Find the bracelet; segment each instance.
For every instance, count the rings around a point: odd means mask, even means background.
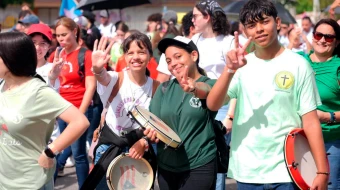
[[[196,89],[195,84],[196,84],[195,82],[193,89],[190,91],[188,92],[191,94],[195,97]]]
[[[335,113],[333,112],[329,112],[330,116],[330,120],[326,123],[331,124],[332,124],[336,122],[336,120]]]
[[[148,151],[149,147],[148,139],[145,135],[143,138],[145,141],[145,151]]]
[[[228,69],[227,71],[228,73],[232,73],[232,74],[236,72],[236,70]]]
[[[331,174],[328,172],[316,172],[316,174],[318,174],[327,175],[327,176]]]
[[[95,73],[93,69],[93,68],[92,66],[91,70],[94,75],[101,77],[104,72],[105,69],[103,67],[99,73]]]

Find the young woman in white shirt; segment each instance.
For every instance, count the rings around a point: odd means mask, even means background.
[[[229,35],[229,31],[230,27],[226,16],[222,8],[216,1],[212,0],[202,0],[201,2],[197,3],[193,9],[193,14],[192,21],[194,25],[196,33],[191,39],[196,45],[200,53],[199,61],[199,66],[206,71],[208,77],[212,79],[218,79],[223,71],[223,69],[226,65],[226,53],[234,47],[234,37],[231,35]],[[225,189],[225,179],[224,174],[218,174],[217,177],[216,189],[220,190]],[[222,121],[227,116],[228,106],[224,106],[219,110],[215,119]],[[230,134],[226,136],[227,140],[225,141],[230,142]]]
[[[128,116],[128,112],[137,105],[142,107],[148,110],[153,93],[156,89],[159,83],[152,80],[149,76],[149,72],[146,67],[152,55],[152,49],[151,42],[145,34],[138,32],[131,35],[123,41],[122,45],[125,59],[129,69],[119,73],[112,71],[107,72],[104,66],[106,65],[110,58],[109,52],[112,45],[112,41],[108,47],[106,47],[108,39],[103,37],[99,43],[95,41],[94,50],[92,54],[93,72],[97,80],[97,91],[101,99],[104,106],[105,118],[105,123],[101,130],[98,144],[94,152],[95,166],[83,186],[90,189],[97,185],[96,189],[108,189],[104,175],[105,175],[109,163],[122,152],[128,152],[130,157],[137,159],[141,159],[145,151],[154,153],[146,138],[142,138],[143,136],[142,130],[138,129],[142,127],[134,121]],[[114,142],[122,140],[129,142],[123,147],[115,144]],[[112,91],[117,92],[111,101],[110,98]],[[98,167],[104,168],[105,172],[99,171]]]

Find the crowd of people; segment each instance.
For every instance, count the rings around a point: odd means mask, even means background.
[[[134,159],[146,158],[156,174],[160,190],[225,189],[225,176],[236,179],[238,189],[299,189],[287,170],[283,148],[286,135],[294,128],[303,128],[314,158],[317,170],[311,189],[340,189],[340,45],[340,26],[335,20],[334,9],[340,5],[340,0],[335,0],[330,9],[330,18],[323,18],[314,24],[309,17],[303,17],[301,27],[282,22],[274,5],[270,0],[249,0],[241,9],[238,22],[230,22],[220,5],[214,0],[201,0],[182,18],[182,26],[178,26],[177,12],[170,10],[164,13],[151,14],[147,19],[146,31],[131,30],[125,22],[111,23],[108,10],[100,11],[100,27],[95,26],[96,17],[91,11],[83,11],[82,15],[74,19],[63,17],[58,18],[51,26],[41,23],[36,15],[26,9],[20,12],[18,23],[8,32],[0,33],[0,188],[5,190],[24,189],[52,190],[57,179],[63,175],[64,167],[74,160],[79,189],[109,189],[106,178],[106,172],[112,160],[124,152]],[[178,135],[182,142],[178,148],[163,148],[167,145],[158,139],[156,129],[145,129],[128,114],[137,106],[147,109],[159,118]],[[228,173],[219,173],[219,148],[216,142],[216,119],[223,123],[225,143],[230,149]],[[91,158],[88,153],[91,146],[94,150]]]

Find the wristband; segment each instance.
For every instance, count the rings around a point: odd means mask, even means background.
[[[335,113],[333,112],[329,112],[330,116],[330,120],[326,123],[331,124],[332,124],[336,122],[336,120]]]
[[[91,68],[91,72],[95,75],[99,77],[101,77],[104,72],[105,69],[103,67],[99,73],[95,73],[93,69],[94,68]]]
[[[231,121],[233,121],[233,117],[232,117],[228,115],[225,117]]]
[[[148,139],[145,135],[143,138],[145,141],[145,151],[148,151],[149,147]]]
[[[48,157],[52,159],[56,157],[57,153],[56,154],[54,153],[53,152],[47,145],[44,151],[45,155]]]
[[[327,176],[331,174],[328,172],[316,172],[316,174],[318,174],[327,175]]]
[[[237,70],[228,69],[228,71],[226,72],[234,74],[236,71]]]

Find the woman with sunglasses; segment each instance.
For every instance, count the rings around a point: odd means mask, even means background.
[[[339,86],[340,78],[340,59],[339,57],[340,27],[337,22],[331,19],[322,19],[315,25],[312,44],[314,51],[312,51],[308,54],[301,53],[309,62],[315,73],[316,83],[322,101],[322,105],[318,107],[317,111],[321,124],[327,153],[331,153],[328,157],[330,165],[330,180],[331,184],[327,187],[330,189],[340,189],[340,90]]]

